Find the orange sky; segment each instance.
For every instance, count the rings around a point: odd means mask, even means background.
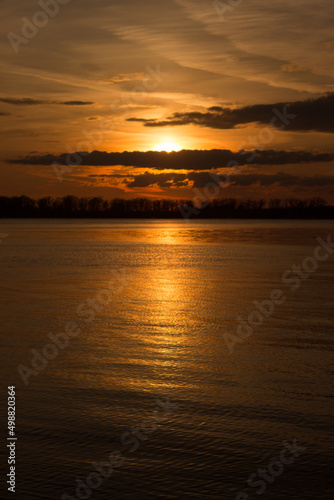
[[[29,156],[54,158],[79,151],[115,152],[183,149],[200,150],[224,149],[234,152],[252,147],[287,152],[332,153],[332,130],[317,99],[334,91],[333,58],[334,42],[332,28],[333,5],[326,1],[313,2],[306,0],[293,4],[286,0],[275,3],[251,0],[222,12],[213,3],[202,0],[143,0],[139,3],[132,0],[91,2],[87,0],[53,1],[54,11],[43,8],[40,2],[2,1],[2,10],[0,120],[2,138],[1,155],[1,194],[38,196],[75,194],[84,196],[129,197],[140,195],[184,198],[193,196],[194,180],[158,182],[143,186],[146,172],[156,174],[163,172],[159,164],[154,168],[144,165],[89,165],[83,162],[65,172],[60,183],[51,165],[20,160]],[[244,165],[237,175],[246,177],[225,188],[221,195],[241,197],[301,197],[320,196],[334,202],[333,160],[317,161],[306,162],[254,163]],[[282,130],[273,130],[269,140],[261,141],[258,136],[270,126],[270,113],[262,117],[259,105],[272,105],[301,102],[298,118]],[[192,167],[186,164],[183,173],[194,179]],[[324,103],[329,115],[333,106],[332,98]],[[217,173],[226,169],[213,164],[207,166]],[[278,182],[265,179],[262,175],[277,176]],[[173,168],[164,171],[172,175]]]

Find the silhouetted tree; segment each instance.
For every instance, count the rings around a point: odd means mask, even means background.
[[[36,201],[26,196],[16,196],[12,197],[0,196],[0,217],[8,217],[25,218],[30,217],[77,218],[180,218],[184,217],[214,218],[334,218],[334,207],[328,206],[325,200],[319,197],[315,197],[307,200],[300,200],[296,198],[289,198],[285,200],[272,199],[267,203],[265,199],[251,200],[238,200],[234,198],[223,198],[208,200],[184,200],[137,198],[127,200],[121,199],[106,200],[100,197],[80,198],[72,195],[68,195],[61,198],[52,198],[48,196],[41,198]]]

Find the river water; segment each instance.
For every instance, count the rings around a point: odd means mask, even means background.
[[[332,475],[333,359],[334,256],[323,248],[315,267],[297,278],[291,266],[311,265],[319,236],[325,241],[333,232],[333,221],[185,221],[4,220],[0,221],[1,245],[1,314],[4,333],[2,344],[2,383],[4,394],[7,386],[16,385],[17,410],[17,499],[52,500],[63,498],[122,499],[233,499],[262,498],[280,500],[333,499],[334,491]],[[108,462],[112,451],[118,451],[112,474],[106,465],[97,477],[95,464]],[[254,302],[267,304],[268,312],[250,316],[258,320],[247,328],[248,317],[258,309]],[[7,464],[7,450],[2,446],[2,463]],[[272,308],[268,303],[273,293],[277,301]],[[262,478],[257,470],[266,469]]]

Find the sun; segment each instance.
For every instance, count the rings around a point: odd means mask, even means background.
[[[153,151],[163,151],[167,152],[178,151],[182,148],[181,147],[178,143],[171,141],[165,141],[161,143],[160,143],[153,148]]]

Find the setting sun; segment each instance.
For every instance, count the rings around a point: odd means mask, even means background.
[[[178,143],[171,141],[166,141],[161,143],[160,143],[153,148],[153,151],[165,151],[167,152],[178,151],[182,148],[181,147]]]

